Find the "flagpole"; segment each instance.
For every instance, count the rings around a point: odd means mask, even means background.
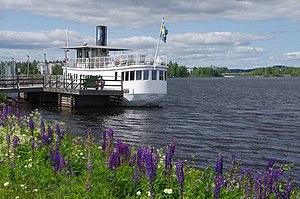
[[[164,23],[164,16],[162,19],[162,23],[161,23],[159,36],[157,45],[154,59],[154,64],[155,64],[158,54],[160,44],[161,40],[161,35],[162,27]]]

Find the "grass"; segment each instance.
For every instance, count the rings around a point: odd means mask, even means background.
[[[109,129],[103,133],[102,140],[94,140],[91,130],[87,129],[85,137],[75,137],[63,131],[63,124],[57,121],[45,121],[37,111],[28,114],[12,113],[10,107],[4,107],[0,115],[0,198],[60,198],[168,198],[300,198],[299,187],[293,186],[293,178],[284,178],[282,175],[289,167],[275,167],[275,160],[270,160],[265,170],[258,173],[246,168],[242,167],[241,162],[233,158],[231,166],[225,174],[223,170],[223,156],[219,156],[216,161],[216,168],[197,169],[184,162],[173,160],[176,144],[175,138],[165,149],[155,149],[150,146],[133,148],[119,140],[114,140],[113,130]]]

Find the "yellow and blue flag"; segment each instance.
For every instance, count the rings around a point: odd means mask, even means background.
[[[164,43],[166,43],[167,33],[168,35],[168,30],[166,28],[164,23],[163,22],[161,29],[161,34],[160,35],[163,42],[164,40]]]

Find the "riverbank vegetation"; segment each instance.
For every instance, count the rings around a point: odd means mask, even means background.
[[[232,198],[300,198],[299,187],[295,186],[292,178],[283,176],[288,166],[276,167],[276,161],[271,159],[264,170],[257,173],[250,169],[243,167],[240,161],[233,156],[231,164],[225,173],[223,166],[223,156],[216,157],[216,168],[197,169],[181,160],[175,160],[174,156],[177,143],[175,137],[165,149],[154,149],[151,145],[142,147],[132,147],[122,141],[113,139],[115,132],[111,129],[104,131],[101,142],[93,139],[93,132],[88,128],[83,137],[73,137],[64,131],[63,124],[56,121],[47,121],[36,111],[29,114],[20,112],[12,113],[12,108],[7,106],[0,113],[0,198],[140,198]]]
[[[272,77],[295,76],[300,76],[300,68],[293,67],[279,66],[267,67],[251,69],[229,69],[225,67],[217,67],[213,66],[207,67],[197,67],[189,68],[185,66],[181,65],[180,64],[179,66],[177,62],[174,62],[174,63],[170,61],[168,65],[168,77],[213,77],[236,76],[247,76]]]

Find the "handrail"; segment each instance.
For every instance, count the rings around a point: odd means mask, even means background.
[[[98,79],[86,78],[80,78],[82,77],[76,79],[72,78],[68,78],[64,76],[60,75],[45,75],[43,76],[12,76],[0,77],[0,88],[10,88],[19,89],[25,86],[30,87],[53,88],[57,89],[76,90],[89,90],[93,89],[100,90],[114,90],[123,91],[123,83],[120,76],[118,76],[114,79],[112,79],[112,76],[92,76]]]

